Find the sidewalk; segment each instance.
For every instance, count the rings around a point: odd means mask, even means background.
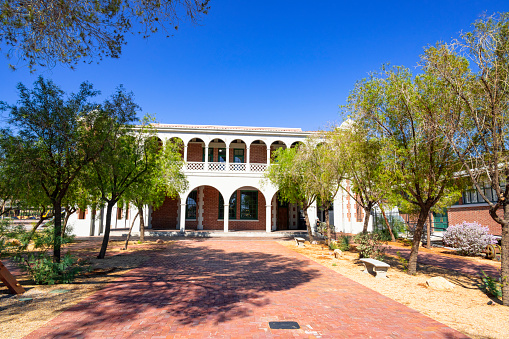
[[[274,242],[221,240],[207,241],[186,240],[176,242],[171,248],[155,253],[145,266],[130,271],[116,282],[68,310],[38,330],[30,334],[28,338],[74,337],[79,338],[258,338],[287,337],[346,338],[358,337],[389,338],[465,338],[462,334],[440,323],[361,285]],[[270,321],[297,321],[301,329],[269,329]]]

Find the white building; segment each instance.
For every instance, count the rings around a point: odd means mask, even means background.
[[[304,132],[298,128],[280,128],[159,124],[155,125],[158,137],[163,141],[175,138],[181,139],[184,145],[183,156],[185,163],[184,171],[189,183],[189,189],[175,199],[167,198],[161,207],[156,210],[147,205],[144,217],[147,231],[168,230],[184,232],[195,230],[227,232],[244,230],[268,232],[287,230],[306,229],[297,205],[283,203],[278,199],[277,188],[263,178],[263,173],[270,165],[271,155],[276,149],[293,147],[314,132]],[[331,221],[339,232],[356,233],[362,231],[363,219],[363,211],[345,191],[340,191],[334,202]],[[69,221],[77,236],[99,235],[99,222],[95,221],[95,231],[91,234],[91,213],[82,211],[70,217]],[[136,210],[124,211],[114,208],[111,225],[112,230],[129,228]],[[316,205],[307,210],[313,225],[317,218]],[[139,233],[139,217],[135,222],[133,232]],[[96,220],[101,219],[101,213],[97,213]]]

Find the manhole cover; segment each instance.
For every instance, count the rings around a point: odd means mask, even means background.
[[[298,323],[293,321],[276,321],[272,322],[269,322],[269,325],[270,329],[300,329],[300,327]]]

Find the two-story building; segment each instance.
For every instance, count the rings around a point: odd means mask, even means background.
[[[167,197],[163,204],[157,210],[148,205],[144,215],[147,225],[147,231],[219,231],[226,232],[246,230],[268,232],[287,230],[305,229],[302,214],[296,204],[288,204],[278,199],[278,189],[264,178],[264,172],[271,164],[272,153],[279,148],[290,148],[305,140],[312,132],[303,131],[299,128],[246,127],[227,126],[156,124],[157,136],[162,141],[178,138],[183,143],[184,172],[189,183],[188,189],[175,198]],[[362,211],[345,192],[340,192],[335,201],[332,221],[338,231],[356,233],[362,229]],[[75,235],[86,236],[90,235],[90,213],[83,211],[71,217]],[[112,230],[129,228],[136,211],[123,211],[119,208],[112,214],[116,219],[112,221]],[[315,206],[308,208],[308,213],[313,224],[319,214]],[[134,233],[139,232],[139,222],[135,221]],[[98,226],[93,235],[98,235]],[[101,219],[101,213],[97,213],[97,218]]]

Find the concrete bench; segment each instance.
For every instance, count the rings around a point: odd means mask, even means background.
[[[365,268],[364,273],[370,273],[375,275],[375,277],[380,278],[387,278],[386,273],[390,267],[390,265],[381,261],[375,259],[369,258],[363,258],[359,260],[364,264]]]
[[[295,241],[297,246],[302,247],[300,246],[304,247],[305,238],[304,240],[304,238],[296,237],[294,239]]]

